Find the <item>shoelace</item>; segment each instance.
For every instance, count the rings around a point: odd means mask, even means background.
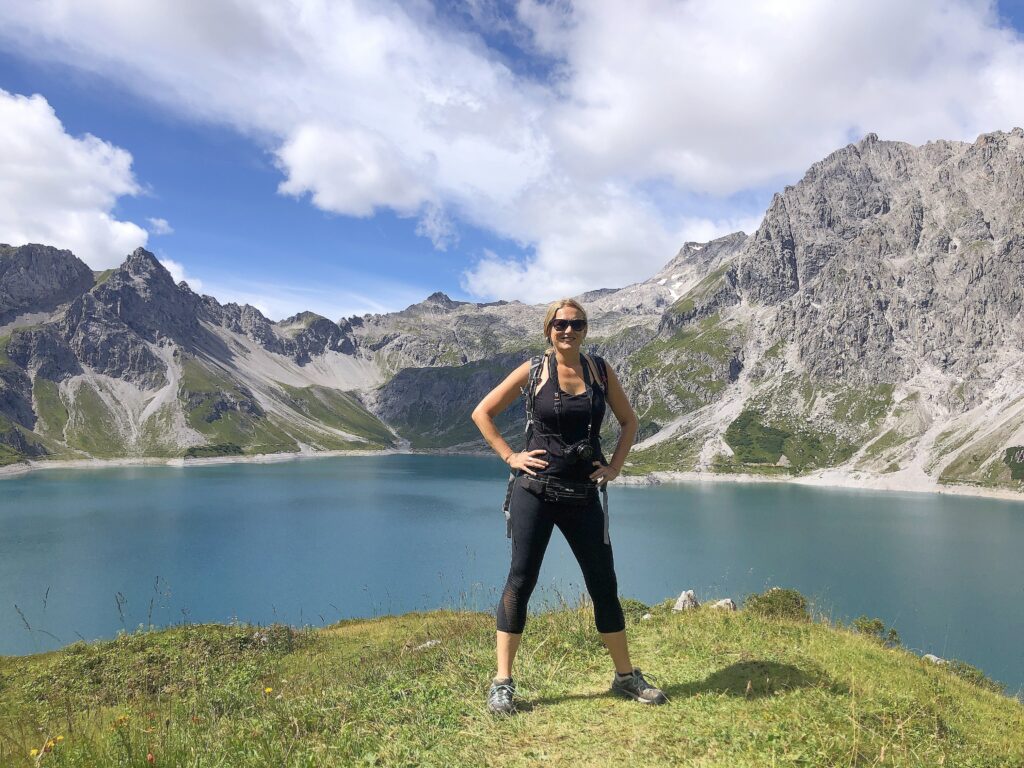
[[[511,684],[495,684],[492,689],[491,694],[491,698],[495,698],[504,703],[512,700],[514,690]]]
[[[636,682],[638,692],[642,692],[653,689],[660,690],[660,686],[652,685],[648,682],[639,668],[634,670],[634,679]],[[656,684],[657,683],[656,679],[652,678]],[[661,695],[665,695],[663,691]]]
[[[641,692],[649,689],[652,687],[645,678],[641,671],[638,669],[634,669],[632,680],[637,690]]]

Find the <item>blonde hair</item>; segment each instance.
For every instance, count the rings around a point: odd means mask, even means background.
[[[576,309],[582,317],[582,319],[587,320],[587,315],[586,311],[580,303],[571,298],[563,298],[552,302],[548,307],[544,319],[544,337],[550,345],[550,339],[551,325],[558,310],[564,307],[571,307]]]

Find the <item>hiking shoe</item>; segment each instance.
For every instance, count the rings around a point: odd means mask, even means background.
[[[488,696],[487,705],[489,711],[494,714],[499,714],[510,715],[515,711],[515,707],[513,699],[515,692],[515,686],[511,677],[498,680],[492,681]]]
[[[642,703],[659,705],[667,702],[667,698],[661,690],[649,684],[643,676],[640,668],[634,668],[632,675],[621,678],[617,673],[612,680],[611,691],[615,694],[630,698]]]

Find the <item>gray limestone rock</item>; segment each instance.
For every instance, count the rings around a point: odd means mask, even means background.
[[[700,604],[693,590],[685,590],[678,597],[673,607],[673,611],[682,611],[693,610],[699,608]]]
[[[56,326],[48,325],[40,328],[17,329],[12,335],[7,347],[7,355],[15,363],[32,374],[33,378],[37,376],[53,381],[58,382],[83,372],[74,351],[58,331]]]
[[[93,284],[93,273],[86,265],[69,251],[38,244],[30,244],[19,247],[0,245],[0,326],[20,314],[50,311],[89,290]]]

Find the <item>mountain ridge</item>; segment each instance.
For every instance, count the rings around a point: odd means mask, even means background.
[[[791,476],[835,472],[926,483],[957,483],[1020,490],[1024,470],[1012,449],[1024,445],[1024,335],[1021,324],[1024,272],[1024,129],[980,135],[974,143],[937,141],[917,147],[868,135],[813,164],[799,181],[775,194],[757,231],[733,233],[706,243],[688,243],[655,275],[627,286],[583,293],[591,320],[590,348],[613,364],[642,422],[630,472],[695,471]],[[307,312],[273,323],[252,307],[221,303],[173,280],[153,255],[141,249],[70,301],[53,304],[58,291],[82,286],[83,265],[70,253],[35,245],[0,249],[0,333],[0,437],[9,458],[223,454],[409,446],[426,450],[468,450],[484,446],[467,416],[477,401],[519,361],[543,348],[543,306],[512,302],[462,303],[439,291],[398,312],[332,320]],[[4,265],[31,256],[55,274],[36,276],[54,295],[27,286],[23,269],[13,291],[5,281]],[[499,423],[511,437],[521,427],[522,415],[512,408]],[[120,435],[96,454],[95,430]],[[91,407],[77,407],[80,388]]]

